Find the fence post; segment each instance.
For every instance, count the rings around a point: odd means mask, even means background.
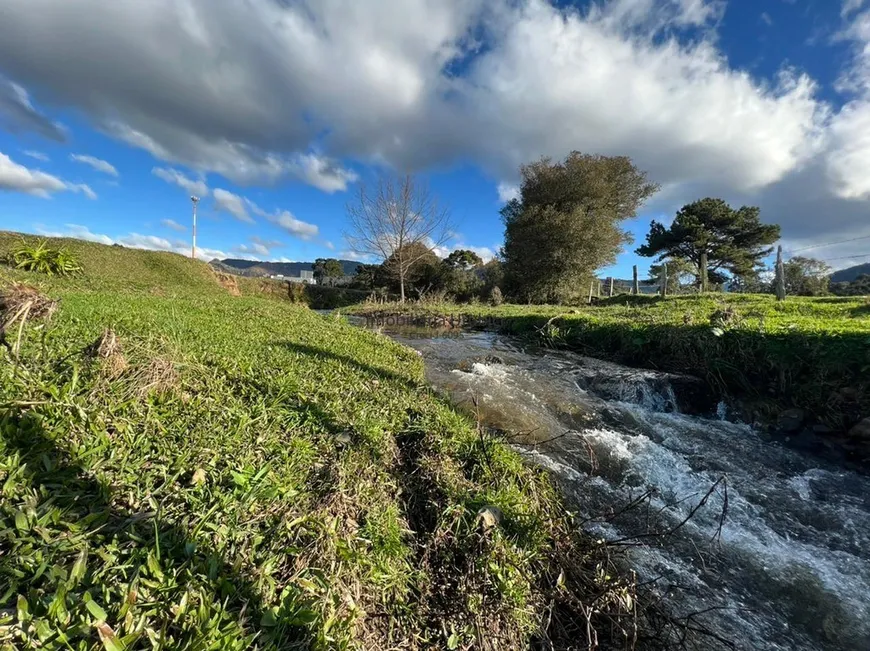
[[[662,298],[667,296],[668,275],[667,264],[666,262],[662,264],[661,287],[660,289]]]
[[[633,295],[639,295],[639,291],[638,270],[637,265],[633,265],[633,280],[632,291]]]
[[[701,253],[700,262],[700,290],[702,293],[707,291],[708,285],[708,278],[707,269],[708,265],[707,258],[707,251]]]
[[[775,291],[777,300],[780,301],[784,300],[786,296],[784,273],[784,264],[782,258],[782,246],[780,245],[777,250],[775,285]]]

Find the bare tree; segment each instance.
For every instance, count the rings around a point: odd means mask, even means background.
[[[391,270],[399,280],[401,301],[405,302],[405,285],[409,272],[415,264],[449,239],[451,226],[449,211],[441,207],[428,189],[411,175],[399,177],[381,177],[373,192],[361,184],[355,201],[348,204],[347,210],[352,232],[345,235],[349,245],[357,253],[377,256],[390,263]]]

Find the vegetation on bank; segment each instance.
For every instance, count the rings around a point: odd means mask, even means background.
[[[468,648],[515,649],[537,642],[548,648],[572,648],[595,630],[600,642],[627,637],[621,648],[643,638],[633,584],[613,567],[604,548],[581,537],[548,479],[437,397],[425,384],[418,355],[382,337],[299,307],[262,297],[233,296],[206,265],[174,255],[64,240],[80,261],[84,274],[65,279],[0,267],[0,309],[34,298],[23,282],[59,302],[50,321],[33,318],[23,327],[20,351],[0,351],[0,647],[28,649]],[[16,238],[0,236],[0,252]]]
[[[841,432],[870,414],[870,304],[866,299],[830,297],[818,298],[795,297],[780,303],[768,295],[708,294],[665,298],[621,295],[583,308],[552,306],[418,303],[404,306],[396,304],[364,304],[351,309],[355,312],[372,314],[453,315],[465,317],[466,322],[515,334],[532,335],[547,344],[570,348],[585,354],[607,358],[630,365],[691,374],[704,378],[719,395],[740,398],[760,421],[772,422],[780,410],[791,407],[804,409],[809,417]]]

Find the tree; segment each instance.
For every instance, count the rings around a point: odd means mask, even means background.
[[[555,163],[546,158],[521,168],[520,196],[507,204],[501,212],[505,227],[504,263],[505,289],[512,298],[532,302],[566,302],[582,295],[597,268],[613,263],[622,245],[630,241],[630,235],[620,227],[620,223],[635,216],[638,209],[659,188],[626,157],[609,157],[583,154],[574,151],[563,162]]]
[[[398,279],[401,302],[405,301],[407,276],[410,270],[421,258],[448,239],[451,231],[449,212],[441,207],[427,188],[411,175],[395,178],[381,177],[373,193],[361,184],[355,203],[348,204],[347,211],[352,231],[345,236],[351,248],[361,254],[380,256],[384,261],[391,260],[389,269]]]
[[[312,265],[314,278],[318,284],[327,284],[331,282],[331,279],[343,277],[344,273],[343,267],[339,260],[330,258],[328,259],[318,258]]]
[[[855,279],[851,281],[831,283],[830,288],[831,292],[839,296],[863,296],[870,295],[870,275],[866,274],[862,274]]]
[[[816,259],[797,256],[785,261],[784,268],[786,293],[790,295],[817,296],[828,293],[829,277],[832,270],[826,263]]]
[[[452,252],[444,261],[446,266],[457,269],[470,270],[483,264],[483,261],[478,254],[470,250],[459,249]]]
[[[373,290],[376,286],[380,265],[368,264],[360,264],[357,267],[352,283],[353,287],[360,289]]]
[[[417,242],[405,246],[398,250],[381,265],[381,277],[386,279],[391,291],[400,291],[402,282],[408,295],[413,291],[420,297],[431,291],[441,289],[444,282],[444,268],[443,261],[431,250],[424,244]],[[414,260],[407,268],[402,281],[398,269],[403,260]]]
[[[685,285],[687,280],[695,277],[697,273],[696,267],[690,261],[680,258],[667,258],[660,264],[651,265],[649,271],[649,278],[655,282],[657,287],[661,286],[665,262],[667,265],[667,294],[678,294]]]
[[[658,256],[660,261],[666,257],[683,258],[697,266],[697,284],[704,290],[711,279],[715,282],[724,280],[723,270],[735,275],[746,275],[759,266],[761,260],[772,252],[772,244],[780,238],[780,226],[761,224],[758,207],[744,206],[736,210],[720,199],[706,198],[687,205],[682,208],[669,228],[653,220],[646,243],[635,251],[640,255],[648,257]]]

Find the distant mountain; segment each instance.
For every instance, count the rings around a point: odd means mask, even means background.
[[[850,282],[865,274],[870,275],[870,263],[863,264],[850,267],[834,272],[829,279],[833,282]]]
[[[300,271],[312,271],[313,262],[289,262],[291,263],[257,261],[237,259],[212,260],[212,265],[222,271],[238,275],[255,277],[260,276],[281,275],[291,277],[300,277]],[[345,260],[339,260],[342,266],[345,275],[355,275],[357,267],[362,263],[357,261]]]

